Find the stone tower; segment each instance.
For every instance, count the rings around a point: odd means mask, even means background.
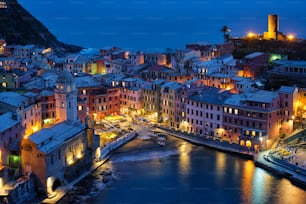
[[[56,123],[59,123],[65,121],[74,122],[78,121],[77,110],[77,90],[74,83],[71,73],[66,70],[65,70],[59,74],[56,85],[55,93]]]

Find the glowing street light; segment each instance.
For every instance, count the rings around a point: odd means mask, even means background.
[[[295,36],[293,34],[289,34],[287,37],[288,40],[291,41],[295,39]]]
[[[257,35],[255,33],[251,32],[250,32],[246,35],[250,38],[253,38]]]

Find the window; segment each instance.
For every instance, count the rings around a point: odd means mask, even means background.
[[[234,109],[234,114],[237,115],[238,115],[238,109]]]
[[[80,111],[84,109],[83,108],[80,104],[78,107],[79,112]]]

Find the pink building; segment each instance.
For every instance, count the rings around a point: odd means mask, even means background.
[[[202,135],[206,135],[220,137],[223,133],[223,111],[222,109],[224,101],[232,95],[228,92],[221,92],[220,89],[215,88],[211,87],[205,87],[204,89],[194,94],[188,98],[186,106],[187,110],[186,114],[187,120],[185,124],[186,131]]]
[[[253,147],[251,148],[259,149],[260,145],[264,145],[264,147],[270,146],[274,139],[278,137],[282,119],[282,110],[280,104],[281,100],[278,92],[264,91],[262,90],[255,93],[235,94],[230,98],[226,100],[223,109],[224,115],[223,120],[224,128],[224,132],[223,137],[231,140],[238,143],[243,146]]]
[[[292,133],[294,129],[293,125],[295,117],[296,114],[297,116],[298,102],[298,88],[295,87],[283,86],[279,89],[280,101],[282,109],[282,125],[280,129],[280,135],[288,135]]]
[[[138,87],[130,87],[126,88],[122,88],[121,90],[120,99],[120,107],[121,113],[126,114],[127,114],[133,117],[138,116],[143,113],[142,110],[142,89]]]
[[[20,143],[24,133],[24,129],[21,122],[21,118],[15,113],[9,112],[7,112],[0,116],[0,125],[1,123],[0,130],[0,167],[2,166],[19,167],[20,163]]]

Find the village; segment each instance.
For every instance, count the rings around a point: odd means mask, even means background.
[[[4,198],[13,199],[17,203],[38,195],[52,199],[57,187],[69,184],[89,170],[103,164],[109,152],[139,135],[139,129],[135,128],[136,124],[152,128],[159,128],[169,134],[194,142],[219,148],[228,147],[230,151],[254,156],[259,152],[265,152],[270,149],[268,160],[290,164],[290,170],[297,171],[305,176],[306,162],[305,143],[306,109],[306,90],[305,85],[306,61],[298,60],[291,60],[285,55],[255,51],[239,59],[233,57],[235,41],[231,39],[219,44],[191,43],[180,49],[168,49],[163,52],[149,52],[125,50],[118,47],[106,47],[93,52],[89,49],[59,57],[53,49],[36,45],[7,45],[5,39],[0,39],[0,84],[1,88],[0,97],[0,195]],[[281,40],[290,43],[296,39],[270,30],[262,37],[271,40]],[[278,88],[266,90],[267,84],[272,81],[276,82],[282,77],[287,78],[286,84],[279,84]],[[253,40],[254,36],[249,34],[245,39]],[[157,143],[163,146],[163,138]]]

